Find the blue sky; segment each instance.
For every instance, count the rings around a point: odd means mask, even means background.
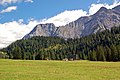
[[[90,4],[97,3],[97,0],[33,0],[33,2],[18,2],[10,4],[9,3],[5,5],[3,4],[4,5],[0,5],[0,10],[6,9],[7,7],[12,6],[17,6],[17,9],[14,11],[7,13],[0,14],[0,16],[2,19],[1,18],[0,23],[3,23],[8,22],[13,20],[24,19],[26,23],[30,18],[39,19],[49,18],[58,14],[66,10],[76,10],[81,9],[87,11],[88,11],[90,6],[92,5]],[[112,0],[101,0],[100,3],[106,3],[110,4],[114,1]]]
[[[38,24],[43,23],[41,24],[50,23],[54,23],[57,27],[68,24],[70,22],[74,21],[83,16],[88,16],[92,15],[98,11],[101,7],[105,7],[109,9],[111,9],[118,5],[120,5],[120,0],[0,0],[0,48],[6,47],[7,46],[13,42],[20,39],[26,35],[28,33]]]

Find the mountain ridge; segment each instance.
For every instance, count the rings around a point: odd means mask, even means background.
[[[108,9],[104,7],[101,7],[95,14],[88,16],[81,17],[75,21],[71,22],[70,23],[65,25],[66,26],[62,26],[56,27],[53,23],[39,24],[29,33],[26,35],[25,35],[23,39],[32,38],[30,37],[37,36],[56,36],[61,37],[66,39],[67,38],[78,38],[89,35],[93,33],[101,32],[102,31],[108,29],[110,29],[115,26],[119,26],[120,24],[120,5],[118,6],[117,6],[112,9]]]

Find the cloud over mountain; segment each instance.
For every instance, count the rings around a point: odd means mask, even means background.
[[[73,10],[69,11],[67,10],[55,16],[48,19],[45,19],[41,22],[44,23],[53,23],[57,26],[60,26],[65,25],[71,22],[76,20],[77,19],[82,16],[86,16],[87,14],[87,12],[82,10],[82,9],[78,10]]]
[[[106,7],[107,9],[111,9],[115,7],[116,6],[120,5],[120,4],[119,0],[112,0],[114,1],[113,4],[110,5],[106,3],[102,4],[103,3],[91,4],[91,5],[89,9],[89,10],[88,14],[91,15],[92,15],[98,11],[101,7]],[[100,2],[100,0],[97,1]]]
[[[29,23],[27,24],[23,24],[23,22],[21,21],[24,21],[20,19],[20,20],[17,21],[7,22],[3,24],[0,24],[0,48],[4,47],[13,42],[14,41],[18,40],[19,39],[20,39],[31,30],[32,30],[35,25],[39,23],[38,21],[29,21]]]

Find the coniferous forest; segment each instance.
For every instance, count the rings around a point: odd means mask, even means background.
[[[62,38],[56,37],[43,37],[37,36],[39,37],[34,37],[27,39],[23,40],[19,40],[13,43],[6,48],[5,48],[0,51],[7,53],[7,58],[13,59],[17,59],[34,60],[61,60],[65,59],[72,60],[83,60],[100,61],[120,61],[120,27],[113,27],[115,28],[111,28],[111,30],[106,30],[95,34],[91,34],[91,35],[79,38],[73,39],[67,39],[67,40]]]

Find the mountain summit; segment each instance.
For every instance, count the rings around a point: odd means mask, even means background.
[[[38,24],[30,33],[26,35],[23,39],[31,38],[33,36],[56,36],[61,37],[66,39],[67,38],[80,38],[80,37],[89,35],[93,33],[96,33],[102,31],[106,29],[110,29],[115,26],[119,26],[120,24],[120,5],[112,9],[108,9],[104,7],[102,7],[94,14],[90,16],[81,17],[75,21],[72,22],[64,26],[57,27],[52,23],[42,24]]]

